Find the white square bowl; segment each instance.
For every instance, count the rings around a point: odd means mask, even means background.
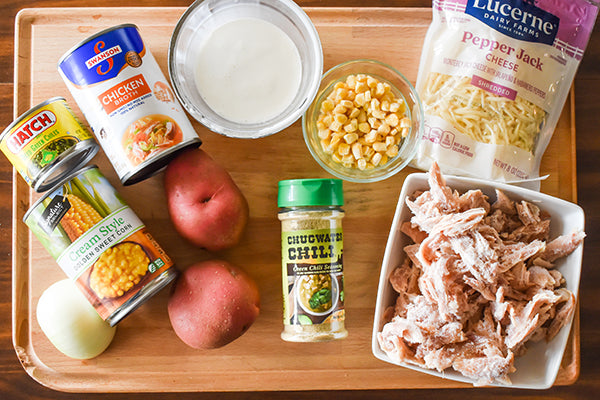
[[[406,205],[405,198],[418,190],[429,190],[428,173],[414,173],[407,177],[402,187],[387,243],[381,270],[375,310],[372,340],[372,353],[380,360],[439,377],[474,384],[474,380],[466,377],[450,368],[441,372],[403,363],[397,363],[391,360],[380,347],[376,337],[383,327],[383,314],[387,307],[394,304],[397,296],[389,281],[389,277],[396,267],[401,265],[406,255],[403,250],[404,246],[411,244],[411,239],[400,231],[401,224],[411,218],[412,214]],[[445,176],[446,185],[462,193],[471,189],[479,189],[487,196],[492,204],[496,198],[495,189],[500,189],[513,201],[526,200],[535,204],[551,215],[550,236],[551,240],[561,235],[584,230],[584,212],[578,205],[535,191],[511,185],[455,176]],[[552,386],[557,376],[572,324],[571,319],[550,342],[543,341],[527,344],[528,351],[522,356],[515,358],[516,371],[509,375],[512,385],[495,384],[492,386],[534,389],[545,389]],[[583,247],[582,245],[569,255],[555,262],[556,268],[565,278],[567,287],[577,298],[580,279]]]

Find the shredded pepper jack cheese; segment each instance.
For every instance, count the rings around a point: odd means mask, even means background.
[[[546,116],[544,110],[532,103],[517,96],[514,101],[504,97],[498,96],[472,85],[468,77],[453,76],[430,72],[422,97],[425,112],[430,115],[435,115],[449,122],[460,132],[480,142],[498,145],[512,145],[517,146],[529,152],[533,152],[537,137],[540,131]]]

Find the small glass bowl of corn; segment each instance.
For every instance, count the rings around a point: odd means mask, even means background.
[[[307,147],[314,158],[326,171],[339,178],[353,182],[373,182],[385,179],[395,174],[407,166],[414,156],[423,131],[423,108],[415,89],[408,79],[391,66],[375,60],[360,59],[346,62],[333,67],[323,77],[316,97],[303,116],[302,123],[304,137]]]

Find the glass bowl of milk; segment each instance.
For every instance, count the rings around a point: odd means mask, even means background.
[[[169,48],[169,73],[177,96],[187,111],[197,120],[211,130],[225,136],[239,138],[260,138],[279,132],[294,123],[305,111],[311,103],[317,92],[323,72],[323,54],[319,36],[311,20],[297,4],[290,0],[198,0],[187,9],[176,25]]]

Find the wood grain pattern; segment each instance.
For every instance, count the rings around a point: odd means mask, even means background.
[[[389,228],[402,182],[409,169],[388,180],[368,185],[345,183],[347,216],[344,220],[348,326],[350,338],[338,342],[311,344],[289,344],[278,339],[281,328],[279,222],[276,217],[276,182],[282,179],[327,176],[311,158],[304,145],[299,121],[279,134],[267,138],[248,141],[225,138],[210,132],[194,121],[205,150],[226,167],[247,197],[251,207],[251,218],[246,236],[239,247],[220,254],[209,254],[183,243],[174,232],[166,212],[160,174],[132,187],[122,187],[103,153],[94,160],[181,268],[199,259],[221,257],[243,266],[259,283],[263,306],[258,321],[241,339],[224,348],[209,352],[192,351],[178,340],[170,328],[166,312],[167,291],[162,292],[119,324],[116,340],[101,357],[84,362],[67,359],[54,349],[41,332],[33,315],[35,303],[46,287],[64,275],[21,221],[29,204],[37,198],[20,177],[13,176],[13,315],[13,338],[21,363],[33,378],[52,388],[70,391],[213,391],[432,388],[469,387],[382,363],[370,354],[370,339],[377,280]],[[19,114],[47,98],[60,94],[82,116],[56,71],[56,60],[74,44],[99,30],[125,20],[137,24],[147,45],[165,72],[170,34],[183,8],[164,8],[108,9],[50,9],[24,11],[17,21],[15,113]],[[430,20],[431,9],[383,9],[311,8],[306,10],[316,24],[323,43],[326,69],[350,58],[374,58],[395,65],[414,82],[423,38]],[[542,184],[542,191],[572,201],[576,200],[574,109],[571,95],[543,162],[541,171],[552,175]],[[572,384],[579,374],[579,326],[577,322],[557,381],[557,385]],[[401,45],[390,39],[398,37]]]

